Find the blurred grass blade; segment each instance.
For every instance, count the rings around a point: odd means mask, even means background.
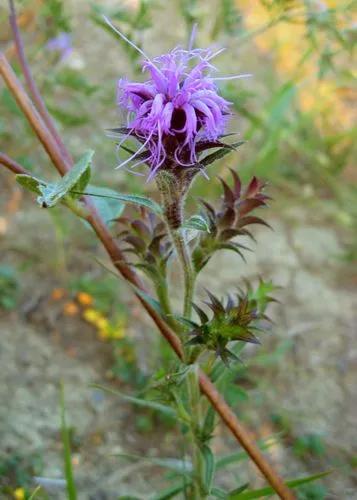
[[[29,500],[34,500],[37,495],[38,492],[40,491],[41,487],[39,484],[32,493],[28,499]]]
[[[169,488],[168,488],[160,493],[154,495],[154,496],[150,497],[150,500],[168,500],[175,497],[177,495],[184,490],[187,486],[187,484],[179,484],[181,485],[176,485]]]
[[[229,496],[229,500],[247,500],[266,497],[275,493],[274,489],[270,487],[266,487],[260,489],[247,491],[240,493],[236,494],[232,494]],[[333,471],[328,471],[297,479],[286,481],[286,484],[291,488],[295,488],[302,485],[315,481],[331,473]]]
[[[176,412],[172,408],[156,402],[154,401],[142,399],[136,397],[130,396],[120,393],[120,392],[110,388],[107,388],[98,384],[91,384],[91,387],[113,394],[126,401],[138,406],[155,410],[167,415],[167,416],[174,417],[176,416]]]
[[[228,497],[230,497],[238,494],[243,492],[244,491],[249,487],[249,483],[245,483],[243,484],[230,492],[229,491]]]
[[[221,469],[231,464],[246,460],[249,458],[246,452],[242,450],[242,451],[235,452],[231,454],[226,455],[216,459],[216,470]],[[277,439],[278,435],[273,435],[263,440],[258,441],[258,445],[261,450],[266,450],[278,443]]]
[[[73,475],[71,456],[70,442],[70,438],[66,422],[64,390],[63,383],[60,387],[60,398],[61,420],[61,432],[64,451],[64,465],[66,482],[67,488],[68,500],[77,500],[77,493]]]
[[[227,500],[228,492],[222,489],[222,488],[215,487],[211,489],[211,496],[223,500]]]
[[[179,459],[175,458],[167,458],[165,457],[161,458],[149,457],[126,453],[119,453],[114,455],[116,457],[136,461],[143,464],[148,465],[165,468],[175,472],[181,475],[191,475],[192,469],[192,463],[186,460]]]

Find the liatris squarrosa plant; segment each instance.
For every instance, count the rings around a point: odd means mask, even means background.
[[[109,188],[100,188],[90,184],[93,151],[88,151],[73,165],[71,156],[57,132],[39,93],[26,60],[13,6],[10,1],[12,9],[10,19],[19,58],[32,101],[21,86],[4,55],[0,54],[0,73],[61,176],[54,183],[32,176],[19,164],[4,154],[0,153],[0,163],[14,173],[19,184],[36,194],[39,205],[46,210],[58,205],[66,207],[85,222],[86,226],[92,229],[107,252],[117,272],[131,284],[134,293],[177,355],[177,361],[165,368],[161,377],[153,381],[150,392],[155,399],[130,397],[130,401],[164,412],[176,421],[184,431],[181,438],[188,442],[180,448],[187,450],[185,456],[177,457],[175,471],[180,477],[169,489],[154,498],[171,498],[180,495],[188,499],[221,498],[238,498],[244,493],[250,498],[261,496],[257,491],[249,492],[246,484],[230,492],[217,487],[215,473],[220,467],[212,449],[211,444],[219,416],[271,485],[263,490],[263,495],[276,492],[283,499],[295,498],[290,489],[268,462],[212,382],[220,379],[231,363],[240,362],[238,354],[246,343],[258,343],[260,331],[266,321],[266,305],[273,299],[265,293],[264,282],[255,290],[246,284],[234,294],[219,298],[213,290],[206,290],[204,303],[195,295],[197,278],[213,254],[220,250],[232,250],[241,258],[246,250],[239,238],[253,238],[250,225],[267,223],[254,213],[265,206],[268,198],[264,191],[264,183],[254,178],[244,188],[236,171],[232,171],[233,182],[230,186],[222,179],[223,195],[222,200],[203,200],[198,214],[186,215],[185,204],[195,179],[202,174],[210,183],[208,170],[215,161],[236,150],[242,142],[228,142],[227,128],[231,105],[219,93],[218,82],[226,77],[215,76],[214,58],[221,52],[193,48],[194,40],[192,36],[188,49],[177,48],[168,54],[151,59],[134,45],[143,60],[143,70],[149,74],[144,83],[132,83],[122,78],[118,84],[118,106],[126,113],[126,123],[110,130],[109,134],[118,140],[117,148],[131,155],[118,165],[136,173],[139,166],[147,168],[146,181],[156,183],[160,196],[160,202],[134,194],[120,194]],[[180,263],[183,277],[183,303],[180,311],[172,304],[173,286],[171,272]],[[75,498],[73,478],[70,479],[69,498]],[[295,486],[313,478],[304,478],[288,484]],[[129,139],[139,144],[136,150],[126,144]],[[122,213],[127,204],[134,205],[134,217],[132,210]],[[132,45],[118,30],[114,31]],[[173,462],[162,460],[160,465]]]

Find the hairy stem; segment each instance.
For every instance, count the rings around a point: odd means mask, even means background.
[[[183,271],[184,279],[184,297],[183,314],[188,320],[191,316],[195,279],[195,274],[188,244],[185,240],[182,231],[183,213],[185,197],[185,187],[180,183],[180,179],[167,173],[159,174],[158,183],[162,198],[163,210],[165,219],[172,242],[175,248]],[[190,496],[193,500],[201,500],[207,498],[206,490],[204,482],[204,468],[202,462],[202,457],[199,440],[199,432],[201,424],[201,411],[200,390],[198,376],[198,366],[192,364],[188,375],[186,378],[186,388],[190,419],[190,427],[189,438],[190,442],[193,472],[192,476],[193,480]],[[191,365],[191,353],[192,349],[188,348],[185,353],[184,361],[187,365]]]
[[[169,297],[168,288],[166,279],[159,278],[155,283],[155,287],[156,293],[162,309],[166,316],[166,320],[173,330],[177,331],[177,323],[174,318]]]
[[[170,233],[179,259],[183,270],[184,278],[184,300],[183,313],[184,317],[189,318],[191,317],[192,307],[192,302],[194,293],[195,283],[195,273],[192,265],[190,253],[186,243],[182,234],[179,230],[171,230]]]
[[[200,446],[198,434],[202,423],[200,393],[198,377],[198,365],[192,365],[192,369],[189,373],[186,379],[186,386],[191,417],[190,430],[190,435],[192,450],[193,482],[193,498],[199,500],[207,498],[207,492],[204,480],[204,466]]]
[[[157,177],[157,184],[161,195],[165,220],[174,246],[183,271],[184,279],[184,302],[183,313],[186,318],[191,318],[192,302],[194,292],[195,278],[195,274],[190,253],[190,250],[182,232],[183,214],[186,195],[189,185],[183,179],[168,172],[160,172]]]

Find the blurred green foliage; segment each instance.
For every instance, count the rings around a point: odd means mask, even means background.
[[[19,279],[18,275],[16,271],[12,266],[4,265],[0,265],[0,308],[10,310],[16,307],[17,303],[18,296],[19,290]]]

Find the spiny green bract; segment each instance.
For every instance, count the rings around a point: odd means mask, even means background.
[[[254,333],[262,329],[259,326],[259,321],[267,318],[264,313],[259,311],[258,302],[254,299],[250,298],[248,294],[242,294],[238,293],[235,297],[229,295],[225,303],[221,301],[213,294],[207,291],[210,300],[204,303],[212,310],[213,314],[211,318],[199,307],[195,303],[193,306],[200,320],[200,324],[192,321],[189,322],[192,329],[189,334],[194,337],[187,343],[190,345],[201,345],[216,352],[226,364],[230,358],[239,359],[234,353],[227,348],[228,343],[232,341],[240,341],[257,344],[260,343]]]

